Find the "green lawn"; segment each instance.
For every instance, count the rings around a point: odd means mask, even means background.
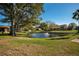
[[[67,40],[66,38],[64,41],[62,38],[61,40],[50,40],[50,39],[32,39],[32,40],[12,40],[10,41],[11,45],[18,45],[18,46],[24,45],[27,46],[31,50],[29,51],[29,56],[31,53],[32,55],[79,55],[79,43],[74,43],[74,42],[71,42],[71,40]],[[24,49],[26,49],[27,50],[27,48],[25,46]],[[34,47],[31,46],[34,46]],[[27,54],[27,52],[26,53]],[[34,48],[35,47],[35,48]],[[33,51],[34,50],[34,51]]]
[[[71,40],[79,36],[77,35],[79,34],[75,34],[73,35],[69,35],[68,34],[69,38],[63,39],[64,38],[59,39],[53,38],[32,38],[22,37],[18,37],[4,36],[0,36],[1,40],[0,41],[0,55],[8,55],[17,56],[19,55],[32,56],[30,55],[35,56],[64,56],[62,55],[71,56],[73,55],[74,56],[78,55],[79,57],[79,43],[73,42]],[[22,35],[23,34],[25,33],[18,33]]]

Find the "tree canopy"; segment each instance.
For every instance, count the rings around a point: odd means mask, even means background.
[[[73,14],[73,18],[72,16],[73,19],[78,21],[78,34],[79,32],[79,9],[77,9]]]
[[[13,29],[19,26],[24,26],[28,24],[29,22],[28,23],[29,19],[31,22],[33,19],[37,19],[42,12],[43,10],[43,4],[27,3],[2,3],[4,4],[0,4],[0,14],[6,17],[1,21],[3,22],[7,22],[11,23],[11,32],[10,32],[13,36],[14,34],[12,33],[15,33],[15,29]]]

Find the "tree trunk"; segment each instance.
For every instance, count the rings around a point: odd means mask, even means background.
[[[14,26],[16,26],[16,31],[19,32],[20,30],[20,28],[18,24]]]
[[[78,32],[76,33],[79,33],[79,19],[78,22],[78,30],[77,28]]]
[[[15,14],[15,3],[14,3],[12,8],[11,19],[11,24],[10,31],[10,35],[15,36],[16,36],[15,29],[15,23],[14,22],[15,16],[14,12]]]
[[[4,33],[4,28],[2,28],[2,36]]]
[[[16,36],[16,34],[14,24],[13,19],[11,22],[10,33],[10,35],[15,36]]]

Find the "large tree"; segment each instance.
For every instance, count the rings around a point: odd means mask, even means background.
[[[0,14],[6,17],[1,21],[3,22],[7,22],[11,23],[11,29],[10,34],[14,36],[16,35],[15,30],[17,28],[20,26],[25,26],[26,25],[28,20],[32,20],[31,21],[34,19],[39,17],[38,16],[42,13],[43,8],[43,4],[32,4],[22,3],[24,4],[18,3],[19,4],[13,3],[9,3],[5,4],[0,4]]]
[[[73,13],[73,17],[72,18],[76,20],[77,22],[78,20],[78,34],[79,32],[79,10],[77,10]]]

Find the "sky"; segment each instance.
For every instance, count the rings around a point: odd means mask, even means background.
[[[8,23],[4,23],[0,22],[0,26],[9,26],[9,24]],[[4,17],[5,16],[0,15],[0,19],[1,21]]]
[[[72,20],[73,15],[73,12],[77,10],[75,9],[79,9],[79,3],[74,3],[76,4],[72,3],[45,3],[44,6],[44,11],[46,12],[42,13],[41,17],[43,18],[43,21],[48,22],[46,21],[53,22],[60,25],[63,24],[68,24],[73,22],[77,23],[73,18]]]
[[[79,3],[74,3],[76,4],[72,3],[45,3],[43,7],[44,7],[44,11],[46,12],[43,12],[41,16],[43,20],[43,21],[48,22],[46,21],[53,22],[60,25],[63,24],[68,24],[73,22],[78,23],[76,21],[72,19],[73,13],[75,11],[77,10],[75,9],[79,9]],[[9,24],[3,23],[0,22],[0,25],[3,25],[4,26]],[[0,15],[0,19],[4,18],[4,17]]]

